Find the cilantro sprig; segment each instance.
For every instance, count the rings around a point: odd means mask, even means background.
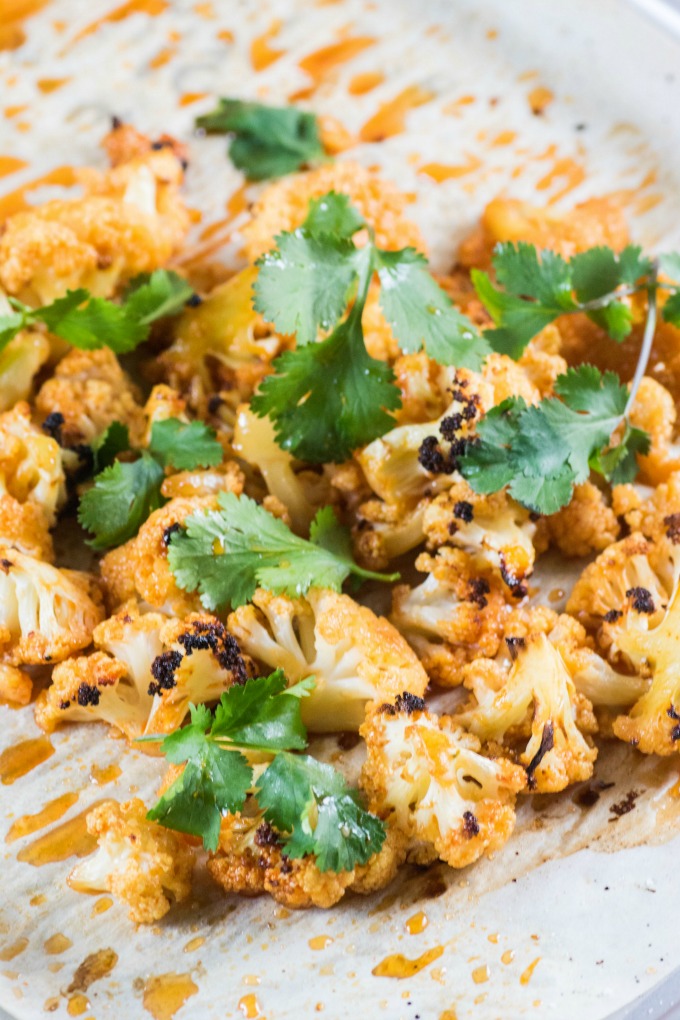
[[[517,501],[537,512],[551,515],[569,502],[575,485],[585,481],[593,469],[615,484],[632,480],[637,472],[635,454],[649,451],[649,436],[624,421],[630,393],[613,372],[601,373],[593,365],[583,365],[558,377],[555,383],[555,396],[544,399],[538,405],[528,406],[522,398],[512,397],[492,409],[479,421],[476,441],[470,444],[460,462],[461,472],[474,490],[480,493],[492,493],[506,486]],[[624,432],[618,443],[610,448],[612,434],[625,422]]]
[[[296,333],[297,347],[274,361],[275,374],[265,377],[251,404],[256,414],[271,418],[279,446],[310,462],[343,461],[356,448],[383,434],[395,424],[391,412],[402,406],[391,368],[383,361],[370,357],[363,342],[362,317],[373,274],[379,276],[381,308],[404,352],[414,352],[423,348],[440,363],[478,369],[490,348],[430,275],[425,257],[412,248],[386,252],[376,246],[370,228],[345,195],[330,193],[310,203],[308,216],[300,229],[276,237],[277,247],[258,260],[259,274],[254,287],[254,307],[282,333]],[[353,240],[356,232],[367,229],[368,241],[360,247]],[[317,342],[318,333],[333,330],[327,338]],[[352,299],[352,307],[342,320]]]
[[[320,871],[351,870],[356,864],[365,864],[381,847],[385,838],[384,823],[363,808],[359,795],[334,768],[307,755],[290,753],[307,747],[307,735],[300,713],[300,699],[309,695],[315,684],[310,677],[287,689],[284,673],[279,669],[268,677],[250,680],[225,692],[213,714],[205,705],[191,706],[191,723],[164,738],[160,750],[171,763],[185,765],[180,775],[148,813],[148,818],[164,826],[202,838],[206,850],[217,850],[221,823],[224,814],[242,811],[249,793],[257,803],[260,818],[275,829],[284,854],[293,859],[312,854]],[[244,751],[250,750],[272,754],[274,759],[257,778]]]
[[[177,314],[193,294],[191,286],[180,275],[168,270],[160,269],[133,279],[120,303],[91,295],[85,288],[79,288],[45,306],[35,309],[12,297],[6,298],[13,311],[9,314],[0,315],[0,351],[22,330],[30,326],[43,325],[52,333],[77,348],[91,350],[108,347],[116,354],[123,354],[133,350],[148,338],[151,324],[160,318]]]
[[[324,159],[325,155],[315,115],[293,107],[277,107],[229,98],[221,98],[215,110],[196,119],[196,127],[212,134],[230,134],[229,155],[232,163],[252,181],[259,181],[282,176]]]
[[[84,493],[79,503],[78,516],[80,524],[95,537],[89,543],[94,549],[101,550],[122,544],[134,536],[151,513],[166,502],[160,492],[166,466],[181,470],[214,466],[222,461],[223,451],[212,428],[200,421],[185,422],[171,418],[153,423],[148,449],[139,452],[137,459],[129,461],[117,460],[118,454],[129,452],[129,434],[126,427],[117,422],[112,423],[99,440],[93,451],[95,466],[100,472],[95,476],[93,486]]]
[[[339,523],[332,508],[326,507],[319,511],[311,524],[309,541],[297,536],[282,522],[248,497],[223,492],[218,495],[219,509],[198,511],[184,521],[185,529],[171,536],[168,552],[169,565],[179,587],[187,591],[199,591],[204,607],[215,611],[229,605],[235,608],[250,601],[257,588],[262,587],[276,594],[286,594],[292,597],[305,595],[312,586],[329,588],[338,591],[350,575],[357,579],[398,580],[399,574],[380,574],[359,567],[352,558],[349,534]]]

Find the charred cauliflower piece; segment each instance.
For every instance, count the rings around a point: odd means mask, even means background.
[[[544,548],[543,536],[531,514],[501,491],[490,495],[480,495],[474,492],[467,483],[461,480],[454,483],[448,491],[437,496],[424,511],[424,528],[429,548],[435,549],[448,544],[461,549],[473,557],[481,566],[497,570],[514,595],[520,596],[526,593],[523,583],[532,573],[537,552]]]
[[[29,304],[44,305],[65,294],[67,290],[83,287],[95,295],[109,297],[126,280],[164,265],[179,245],[189,227],[189,215],[179,195],[183,174],[182,160],[170,143],[138,152],[103,175],[92,169],[81,171],[78,176],[87,193],[81,199],[51,201],[12,216],[7,220],[0,241],[0,283],[8,292]]]
[[[567,557],[583,557],[601,552],[617,540],[620,530],[620,525],[612,508],[608,506],[603,493],[592,482],[586,482],[575,487],[572,498],[569,504],[556,513],[546,518],[547,531],[551,542]]]
[[[32,693],[32,681],[30,676],[25,672],[11,666],[0,664],[0,701],[14,705],[26,705],[30,702]]]
[[[358,561],[367,568],[374,570],[384,570],[391,561],[421,545],[424,539],[423,523],[425,512],[430,500],[425,498],[413,508],[403,511],[398,506],[375,499],[364,502],[356,509],[356,522],[352,529],[353,548]]]
[[[50,343],[46,336],[38,330],[28,329],[22,331],[8,343],[0,353],[0,413],[13,407],[15,403],[29,399],[33,391],[35,376],[48,359],[50,354]],[[8,315],[12,313],[12,309],[4,294],[0,290],[0,315]]]
[[[456,721],[476,735],[490,749],[500,748],[513,756],[525,768],[529,787],[533,792],[558,792],[570,784],[590,778],[597,752],[584,734],[597,728],[589,701],[577,691],[564,659],[545,634],[539,633],[527,638],[509,639],[515,659],[508,670],[489,660],[477,660],[466,667],[465,684],[473,693],[472,703],[456,716]]]
[[[157,613],[142,614],[132,602],[96,628],[92,637],[97,650],[91,655],[67,660],[54,669],[51,686],[39,696],[36,706],[36,722],[48,732],[63,723],[103,721],[121,730],[130,741],[141,735],[170,732],[182,725],[191,703],[215,702],[234,682],[244,682],[247,677],[246,666],[235,641],[215,618],[194,613],[185,621],[169,620]]]
[[[75,891],[90,893],[109,892],[129,906],[129,918],[136,923],[152,923],[162,918],[170,909],[172,904],[187,899],[191,890],[191,880],[194,860],[192,852],[185,841],[174,832],[146,819],[146,807],[140,799],[136,798],[126,803],[107,802],[96,807],[87,815],[87,829],[90,834],[97,837],[98,847],[95,853],[77,865],[69,875],[69,884]]]
[[[651,439],[651,447],[648,455],[639,455],[640,480],[649,484],[657,485],[666,481],[672,473],[680,470],[680,446],[677,442],[677,413],[674,399],[671,393],[657,381],[649,377],[643,377],[630,412],[630,420],[633,425],[646,431]]]
[[[420,697],[427,687],[427,675],[407,643],[389,622],[345,595],[322,589],[311,589],[305,599],[292,599],[257,590],[251,605],[241,607],[229,616],[228,627],[245,653],[271,669],[282,668],[290,684],[310,676],[315,678],[315,688],[301,704],[302,717],[307,727],[314,732],[357,730],[363,721],[366,704],[370,701],[392,699],[404,689]]]
[[[8,494],[0,495],[0,546],[9,546],[28,556],[51,563],[54,557],[53,548],[47,517],[41,506],[32,502],[21,503]]]
[[[89,443],[104,432],[114,420],[128,426],[132,446],[140,444],[144,429],[144,418],[137,389],[132,384],[110,348],[91,351],[73,349],[57,365],[53,375],[42,386],[36,397],[36,410],[44,421],[53,422],[58,414],[61,443],[67,446],[75,446],[80,443]]]
[[[8,546],[0,549],[0,659],[9,665],[40,664],[59,662],[90,644],[93,631],[104,615],[99,591],[93,578],[85,573],[57,568]]]
[[[50,526],[54,523],[57,511],[66,500],[65,478],[60,447],[56,441],[32,424],[29,405],[20,401],[11,411],[0,414],[0,495],[8,494],[21,503],[31,502],[41,507]]]
[[[438,684],[449,687],[462,683],[462,666],[478,657],[493,657],[497,653],[503,630],[504,617],[508,609],[498,581],[484,573],[477,572],[471,559],[461,551],[444,546],[435,557],[422,553],[416,561],[416,568],[428,575],[416,588],[400,585],[394,588],[391,621],[414,649],[430,677]]]
[[[407,836],[409,859],[422,864],[430,863],[438,857],[453,867],[464,867],[481,857],[495,852],[507,841],[513,829],[515,796],[525,785],[525,776],[521,768],[504,759],[492,760],[481,755],[479,740],[457,727],[451,718],[437,716],[425,710],[423,701],[406,693],[394,704],[380,706],[370,712],[360,732],[366,741],[367,759],[362,771],[361,784],[368,797],[370,809]]]

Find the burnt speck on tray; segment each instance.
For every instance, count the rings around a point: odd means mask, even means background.
[[[344,731],[337,735],[337,742],[338,746],[341,750],[348,751],[357,746],[361,739],[358,733],[350,731]]]
[[[610,822],[615,821],[619,818],[630,812],[635,808],[637,799],[641,795],[641,791],[632,789],[628,792],[622,800],[612,805],[610,809],[614,817],[609,819]]]

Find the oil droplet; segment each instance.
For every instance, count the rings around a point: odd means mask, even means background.
[[[520,977],[520,984],[524,986],[528,985],[533,975],[535,969],[542,957],[537,957],[525,970]]]
[[[546,108],[554,100],[554,93],[549,89],[541,86],[537,86],[529,92],[528,100],[532,113],[537,116],[542,115]]]
[[[26,937],[22,937],[15,941],[14,943],[7,945],[0,949],[0,961],[9,962],[26,950],[30,940]]]
[[[409,959],[400,954],[388,956],[371,971],[374,976],[387,977],[402,979],[415,975],[437,959],[443,955],[443,946],[436,946],[414,959]]]
[[[47,898],[44,894],[35,894],[28,903],[32,906],[37,906],[41,905],[46,902]]]
[[[38,812],[32,815],[28,814],[16,820],[11,827],[5,838],[5,843],[11,843],[41,829],[62,817],[66,812],[78,799],[79,793],[67,793],[49,802]]]
[[[54,754],[54,748],[48,738],[44,737],[28,739],[8,748],[0,754],[0,781],[5,785],[10,785],[20,778],[45,761]]]
[[[157,1020],[170,1020],[189,998],[198,992],[198,987],[191,978],[189,974],[179,974],[172,972],[149,978],[144,986],[143,1001],[144,1008]]]
[[[482,161],[478,158],[470,155],[466,159],[465,163],[455,165],[451,165],[434,162],[426,164],[420,167],[420,173],[428,176],[438,183],[451,179],[459,178],[465,176],[474,172],[481,167]]]
[[[254,993],[249,993],[241,998],[238,1004],[238,1008],[247,1020],[254,1020],[259,1016],[260,1008],[258,1001]]]
[[[102,786],[114,781],[121,775],[121,768],[117,763],[113,763],[100,768],[99,766],[93,765],[90,772],[90,778],[91,782],[97,785]]]
[[[58,1009],[60,1005],[60,1001],[59,997],[51,997],[46,1000],[42,1009],[46,1012],[54,1012]]]
[[[71,996],[68,1001],[67,1012],[70,1016],[80,1016],[89,1008],[90,1004],[86,996],[82,994],[78,993]]]
[[[457,1020],[457,1012],[453,1009],[448,1009],[443,1012],[439,1015],[439,1020]]]
[[[106,896],[108,897],[102,897],[96,901],[91,912],[91,916],[96,916],[109,910],[113,905],[113,898]]]
[[[245,975],[242,979],[242,983],[247,986],[259,986],[260,982],[259,976],[255,975]]]
[[[421,910],[406,921],[405,926],[410,934],[413,935],[418,934],[424,931],[428,924],[428,918]]]
[[[422,89],[416,85],[410,85],[391,100],[381,106],[373,117],[368,120],[360,130],[360,139],[365,142],[378,142],[384,139],[404,132],[406,117],[411,110],[428,102],[434,97],[433,93]]]
[[[281,22],[277,20],[273,21],[268,30],[258,37],[253,40],[251,44],[250,55],[252,67],[257,72],[263,70],[278,60],[284,54],[285,50],[277,50],[269,45],[270,41],[276,37],[281,27]]]
[[[48,94],[57,90],[70,81],[70,77],[66,77],[62,78],[42,78],[37,81],[37,85],[40,91],[45,94]]]
[[[195,951],[201,947],[205,942],[205,938],[201,936],[197,936],[189,941],[184,947],[183,951],[186,953],[190,953]]]
[[[508,965],[513,962],[515,956],[514,951],[510,950],[505,950],[501,956],[501,961],[504,965]]]
[[[309,947],[313,950],[323,950],[334,941],[332,937],[324,934],[311,938],[308,942]]]
[[[376,42],[375,37],[365,36],[348,37],[337,43],[319,49],[309,54],[299,62],[299,67],[313,78],[316,83],[321,82],[331,70],[353,58]]]
[[[680,798],[680,777],[669,789],[668,792],[669,796],[676,798]]]
[[[475,984],[482,984],[489,980],[490,976],[489,966],[483,965],[473,969],[471,976]]]
[[[564,590],[560,588],[554,588],[549,592],[548,596],[548,600],[553,603],[559,601],[564,598],[565,594]]]
[[[87,832],[86,821],[87,814],[98,804],[92,804],[73,818],[51,830],[23,848],[17,856],[18,860],[37,867],[63,860],[73,856],[81,857],[95,851],[98,839]]]
[[[118,954],[111,948],[105,948],[88,955],[76,969],[71,983],[66,990],[68,994],[87,991],[91,984],[107,976],[114,968],[118,960]]]
[[[348,90],[351,95],[362,95],[367,93],[379,85],[384,81],[384,73],[376,71],[370,71],[355,75],[349,82]]]
[[[488,941],[493,944],[497,944],[499,939],[499,937],[498,933],[493,933],[488,935]]]
[[[44,950],[49,955],[58,955],[64,952],[74,944],[68,937],[61,933],[57,933],[49,938],[44,942]]]

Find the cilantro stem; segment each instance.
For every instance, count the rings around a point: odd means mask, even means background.
[[[627,419],[635,399],[650,358],[656,328],[657,314],[657,302],[658,274],[659,268],[658,263],[655,259],[652,264],[652,268],[646,286],[648,298],[647,317],[639,356],[635,372],[631,382],[629,395],[622,419]]]
[[[358,566],[352,566],[352,573],[364,579],[369,579],[387,583],[388,582],[395,582],[399,580],[401,576],[399,572],[395,572],[388,574],[367,570]]]
[[[583,312],[587,312],[600,310],[610,305],[613,299],[629,296],[644,290],[648,290],[649,282],[643,284],[624,286],[592,300],[578,304],[574,311]],[[656,287],[656,277],[654,286]]]

